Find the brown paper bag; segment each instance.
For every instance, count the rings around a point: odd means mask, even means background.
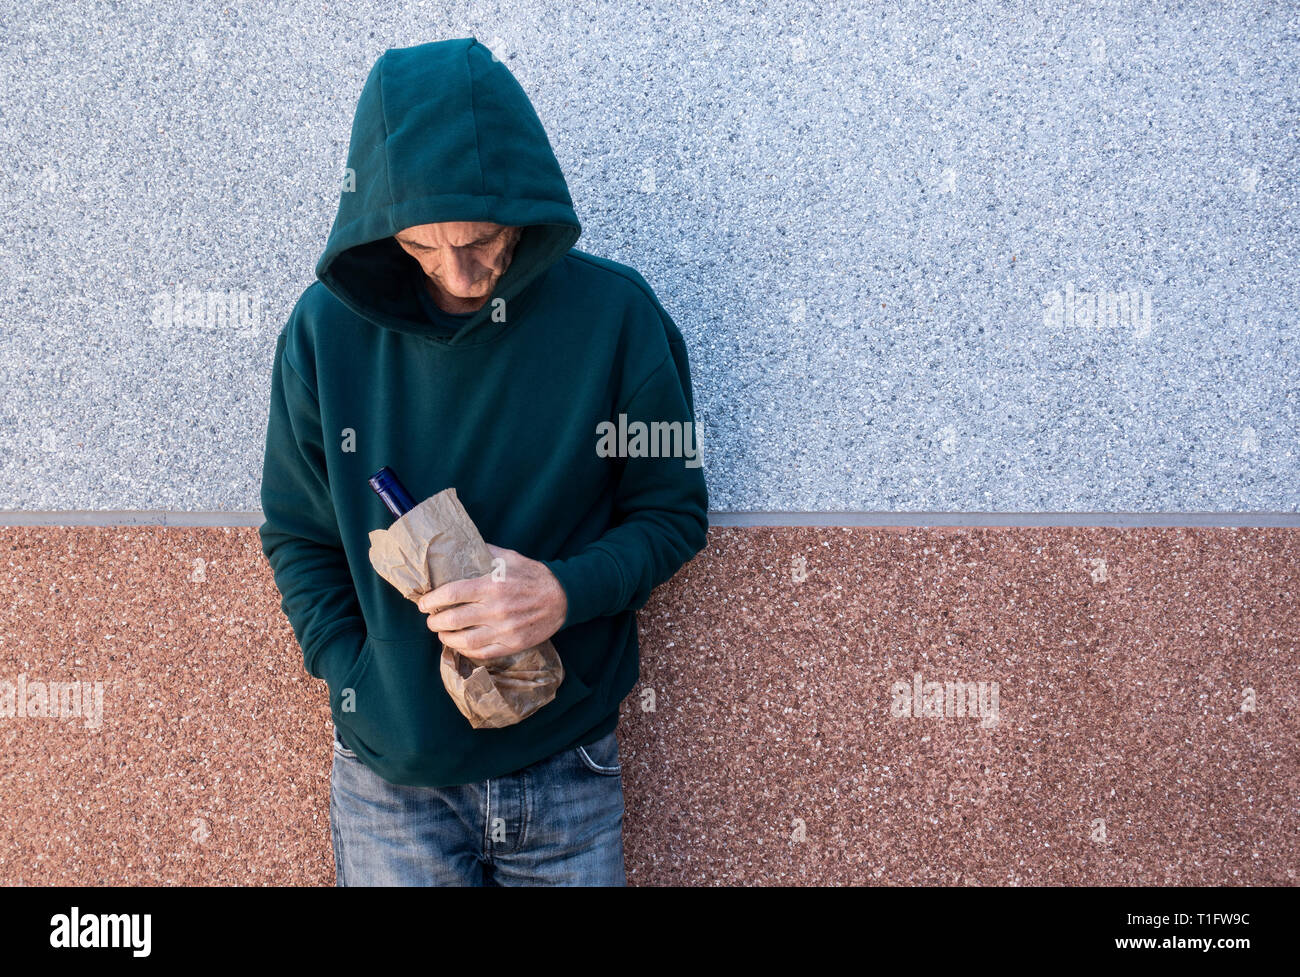
[[[369,558],[376,572],[412,601],[447,582],[489,574],[493,569],[491,553],[451,487],[424,500],[392,524],[391,528],[371,531]],[[479,661],[444,645],[440,665],[443,682],[454,703],[474,728],[497,728],[516,724],[552,700],[564,676],[564,668],[550,639],[539,645],[504,657]]]

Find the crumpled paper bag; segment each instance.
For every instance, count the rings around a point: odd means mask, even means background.
[[[369,557],[375,571],[413,602],[424,594],[447,582],[489,574],[493,569],[491,553],[451,487],[422,501],[387,528],[371,531]],[[516,724],[552,700],[564,676],[563,665],[550,639],[539,645],[507,656],[480,661],[444,645],[439,666],[443,682],[453,702],[474,728],[498,728]]]

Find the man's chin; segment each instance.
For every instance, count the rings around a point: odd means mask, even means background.
[[[475,288],[469,293],[462,294],[443,289],[444,294],[452,298],[462,300],[480,300],[487,297],[495,286],[495,282],[490,285]]]

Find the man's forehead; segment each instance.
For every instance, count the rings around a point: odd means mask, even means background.
[[[505,225],[492,222],[470,221],[453,221],[419,225],[403,229],[396,234],[405,242],[435,247],[448,246],[460,247],[490,238],[499,232]]]

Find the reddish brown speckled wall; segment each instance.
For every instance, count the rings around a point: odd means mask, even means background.
[[[630,883],[1295,884],[1297,861],[1300,534],[1285,529],[798,529],[713,529],[709,546],[641,611],[642,681],[622,707],[628,879]],[[103,683],[103,713],[64,719],[1,717],[0,884],[333,884],[328,825],[329,714],[322,684],[306,676],[254,529],[9,528],[3,531],[4,574],[0,586],[0,681]],[[899,716],[918,673],[922,682],[984,682],[981,716]],[[920,701],[938,709],[956,689],[922,686]]]

